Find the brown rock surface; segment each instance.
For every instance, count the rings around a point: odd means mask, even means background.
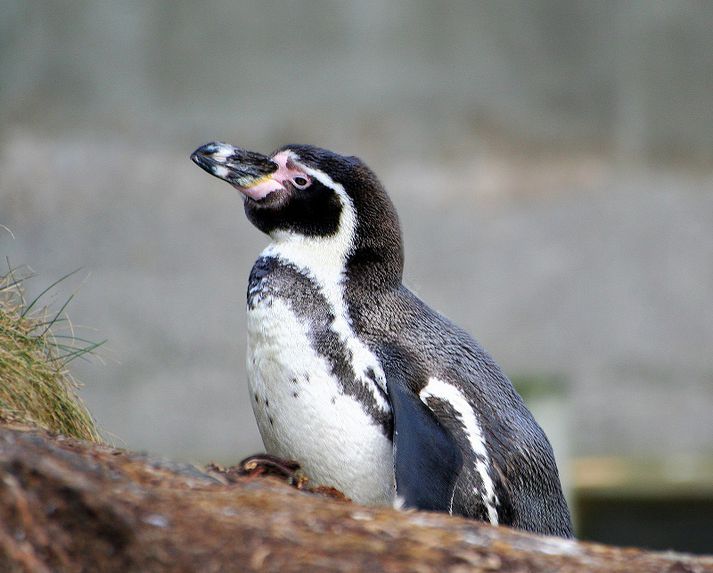
[[[713,572],[713,557],[695,557],[672,553],[656,553],[535,536],[444,515],[357,506],[334,497],[332,492],[312,493],[298,490],[273,477],[238,476],[215,467],[207,470],[57,436],[29,428],[0,426],[0,570],[30,572],[61,571],[320,571],[628,571]]]

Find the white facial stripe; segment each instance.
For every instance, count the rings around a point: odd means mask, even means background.
[[[304,172],[335,192],[341,201],[342,207],[338,229],[334,235],[323,237],[309,237],[289,231],[276,231],[271,234],[273,243],[264,250],[262,255],[275,257],[283,262],[292,264],[314,281],[333,309],[334,320],[332,328],[351,352],[354,371],[359,380],[369,388],[375,383],[366,375],[369,370],[373,371],[377,383],[385,392],[386,388],[385,376],[378,360],[354,333],[348,313],[343,291],[344,274],[347,259],[353,248],[356,230],[356,215],[353,203],[343,186],[321,171],[301,164],[297,156],[290,151],[290,157]],[[390,407],[380,391],[373,387],[372,393],[375,397],[378,406],[384,411],[388,411]]]
[[[342,281],[347,258],[352,249],[356,227],[356,218],[352,202],[342,185],[335,182],[327,175],[317,170],[300,165],[305,172],[336,193],[342,205],[342,209],[337,232],[331,236],[321,237],[310,237],[298,234],[291,231],[279,230],[272,233],[273,243],[268,249],[272,253],[302,269],[309,271],[312,277],[320,283],[334,287],[340,286]],[[291,159],[297,163],[298,158],[292,153]]]
[[[335,192],[338,196],[342,205],[342,210],[337,232],[331,236],[323,237],[308,237],[288,231],[275,231],[272,236],[286,255],[289,251],[289,260],[300,268],[304,268],[314,271],[316,277],[341,281],[347,258],[352,249],[356,230],[356,216],[353,203],[342,185],[335,182],[326,174],[318,170],[310,168],[299,163],[299,159],[295,154],[290,152],[289,157],[304,172]]]
[[[495,506],[499,503],[489,471],[490,465],[489,457],[484,438],[474,410],[460,390],[454,386],[432,376],[419,395],[421,401],[428,406],[427,398],[432,398],[449,403],[459,417],[472,449],[476,456],[475,469],[481,479],[483,486],[483,491],[479,493],[487,510],[490,523],[494,525],[498,525],[498,514]],[[451,501],[451,513],[452,509],[452,499]]]

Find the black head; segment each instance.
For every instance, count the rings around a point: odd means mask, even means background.
[[[395,209],[383,187],[371,170],[359,158],[341,155],[309,145],[286,145],[268,156],[243,150],[221,143],[210,143],[196,150],[191,157],[198,165],[211,174],[230,183],[243,194],[246,216],[257,228],[271,236],[276,243],[292,242],[304,246],[316,246],[323,254],[342,259],[341,263],[350,274],[378,275],[379,282],[400,282],[403,263],[400,229]]]

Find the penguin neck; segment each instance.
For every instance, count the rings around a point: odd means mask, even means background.
[[[360,291],[379,292],[398,288],[401,284],[404,258],[400,244],[387,246],[383,244],[368,244],[357,245],[347,259],[345,267],[345,276],[350,285]]]
[[[352,340],[358,332],[363,331],[359,318],[363,315],[363,309],[379,299],[386,290],[400,288],[403,257],[400,242],[385,251],[381,245],[360,241],[350,241],[346,246],[338,234],[328,237],[309,237],[284,234],[272,236],[273,242],[262,252],[261,257],[275,258],[280,264],[289,266],[309,280],[324,298],[334,318],[332,325],[345,340]]]
[[[352,202],[342,199],[342,207],[337,231],[333,234],[309,236],[287,230],[276,230],[270,234],[272,242],[263,253],[263,256],[273,256],[285,263],[291,264],[303,274],[307,275],[323,288],[335,288],[342,284],[344,277],[349,256],[353,249],[357,224]]]
[[[404,264],[404,257],[399,219],[393,204],[383,189],[355,199],[356,207],[361,215],[358,220],[353,243],[345,264],[345,273],[350,284],[363,293],[368,292],[376,293],[398,288],[401,284]]]
[[[380,290],[398,287],[401,282],[403,263],[403,254],[400,248],[385,249],[379,245],[358,244],[345,250],[339,241],[299,236],[294,236],[287,240],[275,240],[261,253],[261,257],[273,257],[293,267],[323,285],[339,286],[347,280],[353,285],[361,285],[372,290]]]
[[[261,257],[274,257],[284,264],[290,265],[302,274],[313,280],[322,288],[339,286],[343,281],[347,256],[338,241],[332,241],[317,237],[307,237],[299,235],[288,236],[284,234],[273,235],[273,242],[262,252]]]
[[[263,256],[272,256],[292,265],[324,287],[342,288],[345,282],[358,288],[376,292],[400,287],[404,260],[399,221],[394,206],[385,193],[374,193],[367,202],[360,197],[355,200],[347,194],[342,186],[320,173],[314,173],[327,182],[337,194],[341,203],[340,217],[336,232],[328,235],[305,235],[289,230],[278,229],[270,233],[272,243],[263,251]]]

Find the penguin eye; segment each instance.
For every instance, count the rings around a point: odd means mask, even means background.
[[[301,175],[297,176],[292,179],[292,183],[299,189],[304,189],[309,186],[311,182],[310,179],[305,176]]]

